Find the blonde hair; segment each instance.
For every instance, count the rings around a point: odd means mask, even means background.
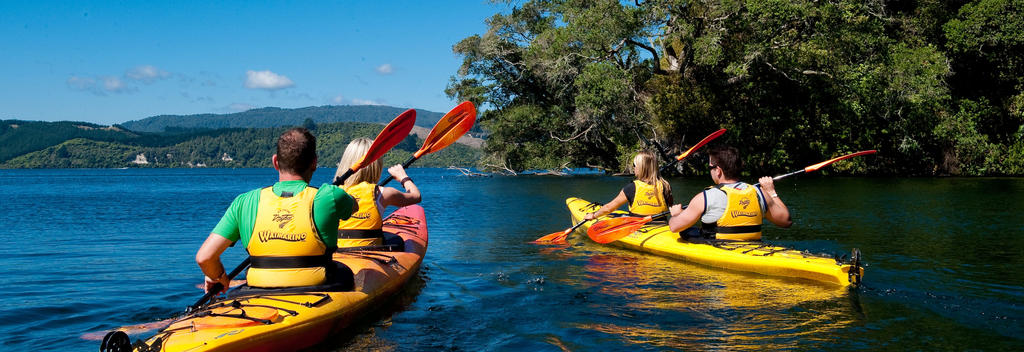
[[[661,183],[666,191],[670,192],[671,190],[669,183],[660,176],[658,166],[658,159],[652,151],[648,150],[640,150],[634,158],[633,163],[633,169],[635,178],[651,185],[655,185]]]
[[[371,145],[373,141],[367,138],[358,138],[351,141],[346,148],[340,161],[334,178],[342,176],[345,173],[358,161],[364,156]],[[345,181],[343,187],[346,188],[362,182],[377,183],[382,172],[382,161],[378,159],[357,171]]]

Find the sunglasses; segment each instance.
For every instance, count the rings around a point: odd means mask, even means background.
[[[713,169],[719,166],[712,164],[709,165],[710,169]]]

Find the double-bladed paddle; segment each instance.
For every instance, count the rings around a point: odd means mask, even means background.
[[[595,242],[604,244],[616,241],[636,231],[654,219],[667,216],[670,213],[668,211],[645,217],[621,217],[604,220],[596,223],[588,229],[588,236]],[[794,175],[806,172],[811,172],[836,162],[857,156],[876,153],[876,150],[867,150],[841,156],[819,163],[812,165],[800,170],[785,174],[773,177],[773,180],[777,180]]]
[[[439,151],[450,145],[461,137],[472,128],[476,117],[476,109],[472,102],[466,101],[461,103],[444,115],[435,125],[429,133],[420,149],[411,156],[406,162],[402,164],[403,168],[407,168],[414,162],[424,155]],[[378,186],[383,186],[393,179],[392,175],[378,183]]]
[[[587,221],[582,221],[572,227],[563,231],[552,233],[541,237],[534,241],[529,242],[535,244],[566,244],[568,235],[572,233],[574,230]],[[666,167],[675,163],[689,156],[695,151],[726,132],[726,129],[723,128],[707,136],[683,153],[677,156],[674,160],[660,170],[664,171]]]

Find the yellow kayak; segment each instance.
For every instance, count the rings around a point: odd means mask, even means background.
[[[759,241],[737,241],[693,238],[684,240],[679,234],[670,231],[667,224],[652,222],[627,236],[607,244],[719,268],[777,276],[800,278],[835,284],[843,286],[859,284],[864,272],[859,261],[859,252],[855,248],[852,260],[848,262],[829,257],[819,256],[788,248],[774,245]],[[580,222],[587,213],[597,211],[603,205],[573,197],[566,200],[574,223]],[[626,211],[616,211],[600,219],[626,215]],[[585,231],[597,221],[593,221],[581,226]]]
[[[111,351],[291,351],[310,347],[343,330],[355,320],[375,307],[398,291],[418,270],[426,250],[428,237],[423,209],[417,205],[400,208],[384,220],[383,232],[397,235],[404,240],[404,251],[362,250],[342,250],[334,254],[334,260],[345,264],[353,271],[352,280],[341,287],[318,286],[312,288],[266,289],[243,288],[229,293],[227,298],[212,303],[175,320],[146,341],[138,341],[128,349],[124,349],[128,335],[115,336],[113,331],[103,343]]]

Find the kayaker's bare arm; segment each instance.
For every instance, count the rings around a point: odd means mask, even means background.
[[[608,203],[601,207],[597,212],[589,213],[584,216],[584,220],[589,220],[594,219],[607,214],[619,208],[624,205],[628,202],[627,198],[623,191],[620,190],[619,194],[612,200]]]
[[[230,286],[230,281],[219,257],[233,242],[217,234],[211,233],[201,246],[196,255],[196,261],[205,276],[204,290],[208,292],[214,283],[221,283],[222,287],[226,288]]]
[[[388,171],[397,181],[401,183],[406,192],[402,192],[397,189],[389,187],[381,187],[383,206],[389,205],[399,207],[420,203],[421,199],[420,192],[412,179],[408,177],[402,165],[396,165],[389,168]]]
[[[768,175],[759,179],[760,186],[765,198],[766,208],[765,218],[777,226],[784,228],[789,228],[792,224],[788,208],[779,197],[774,187],[773,178]]]
[[[669,227],[672,232],[680,232],[692,226],[698,222],[704,210],[704,193],[700,192],[692,198],[688,205],[685,209],[679,209],[683,206],[679,204],[674,205],[669,209],[673,215],[669,221]]]

